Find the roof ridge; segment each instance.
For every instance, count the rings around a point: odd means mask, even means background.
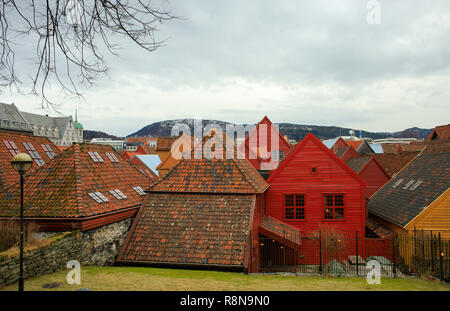
[[[178,166],[186,160],[183,158],[177,162],[169,171],[168,173],[163,176],[156,182],[147,189],[150,191],[162,181],[167,179],[169,175],[173,174],[173,173]]]
[[[269,185],[261,192],[259,191],[257,186],[250,177],[251,176],[247,176],[247,172],[244,171],[243,168],[241,168],[240,162],[237,162],[238,159],[233,158],[232,160],[238,168],[241,173],[244,177],[251,185],[255,190],[257,193],[261,193],[265,191],[269,186]],[[262,177],[256,170],[253,166],[249,164],[247,160],[245,158],[245,162],[246,160],[249,167],[250,166],[258,175],[258,176],[262,178]]]
[[[77,204],[76,208],[78,212],[79,216],[80,215],[86,216],[84,209],[85,202],[83,198],[83,193],[81,187],[82,183],[81,174],[81,149],[79,143],[74,143],[71,148],[67,149],[66,152],[67,154],[67,151],[73,148],[74,150],[74,155],[72,158],[74,162],[75,174],[75,191],[77,200]]]

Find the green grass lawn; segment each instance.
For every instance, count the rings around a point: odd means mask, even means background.
[[[25,290],[64,290],[71,291],[81,288],[88,288],[95,291],[120,291],[124,290],[139,291],[167,291],[171,290],[204,291],[213,290],[222,291],[235,290],[239,291],[256,290],[295,291],[353,291],[357,290],[368,291],[384,290],[389,291],[450,291],[450,286],[437,281],[432,281],[420,279],[404,278],[395,279],[389,278],[382,278],[380,285],[369,285],[365,278],[327,277],[312,277],[284,275],[246,275],[241,273],[157,268],[143,267],[101,267],[91,266],[82,268],[81,285],[69,285],[65,282],[68,270],[25,280]],[[61,287],[50,289],[43,288],[42,286],[49,283],[64,283]],[[0,290],[17,290],[17,284],[1,288]]]

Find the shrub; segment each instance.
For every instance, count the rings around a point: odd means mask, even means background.
[[[20,221],[13,219],[10,220],[0,221],[0,252],[2,252],[19,245],[20,235]],[[32,222],[24,222],[24,242],[25,246],[33,244],[37,241],[33,234],[39,232],[39,226]]]

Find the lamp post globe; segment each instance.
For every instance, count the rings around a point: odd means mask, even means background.
[[[23,177],[24,173],[32,167],[33,162],[31,158],[28,154],[22,153],[18,153],[12,158],[11,163],[12,167],[20,174],[20,264],[19,287],[19,292],[24,290],[23,265],[23,240],[24,236],[23,223],[23,189],[24,179]]]
[[[11,161],[11,164],[16,171],[22,174],[24,173],[32,167],[32,163],[33,163],[32,159],[28,154],[24,153],[19,153],[15,155]]]

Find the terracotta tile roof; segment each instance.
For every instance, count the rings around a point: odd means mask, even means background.
[[[384,143],[386,144],[381,144],[381,146],[384,154],[385,153],[397,153],[399,149],[400,144],[396,143]]]
[[[335,152],[336,156],[340,158],[345,154],[350,147],[348,146],[340,148],[338,148]]]
[[[170,150],[173,143],[174,142],[180,137],[177,136],[171,136],[167,137],[158,137],[156,143],[156,148],[155,148],[157,151],[162,150]]]
[[[254,203],[254,195],[231,195],[164,193],[153,193],[147,196],[141,207],[126,241],[123,246],[118,261],[151,262],[235,266],[243,266],[247,246],[251,213]]]
[[[241,160],[233,159],[227,160],[211,159],[213,160],[203,159],[183,159],[156,184],[150,190],[153,192],[186,192],[209,193],[263,193],[269,186],[262,177],[245,159]]]
[[[426,205],[427,200],[430,204],[440,195],[450,187],[450,151],[442,153],[426,154],[421,154],[412,162],[381,188],[372,196],[368,204],[368,208],[370,212],[402,226],[406,225],[410,221],[422,211]]]
[[[450,124],[446,125],[436,126],[432,131],[425,139],[426,141],[433,140],[450,140]]]
[[[450,151],[450,141],[437,141],[435,142],[428,142],[425,147],[422,151],[421,154],[430,154],[446,152]]]
[[[129,162],[135,167],[143,174],[150,178],[153,182],[157,182],[159,179],[159,178],[152,170],[148,168],[146,164],[141,161],[138,157],[133,157]]]
[[[394,176],[397,173],[406,165],[414,159],[420,152],[401,152],[396,154],[391,153],[375,154],[374,156],[383,167],[390,176]]]
[[[120,153],[121,156],[127,160],[129,160],[133,158],[136,154],[136,152],[126,151],[122,151],[124,152]]]
[[[378,237],[383,239],[386,238],[393,237],[391,236],[395,233],[392,230],[384,226],[378,222],[374,219],[373,218],[369,218],[366,223],[366,228],[367,228],[378,236]]]
[[[425,146],[424,142],[412,142],[414,143],[404,144],[400,144],[398,150],[401,151],[411,152],[415,151],[419,151],[423,150]]]
[[[364,167],[372,158],[372,156],[364,156],[364,157],[349,159],[351,160],[346,161],[346,164],[351,168],[357,173],[359,174]]]
[[[140,145],[136,151],[137,154],[156,154],[155,147],[151,147],[147,145]]]
[[[0,131],[0,189],[11,185],[19,181],[19,174],[11,167],[11,161],[13,157],[9,147],[17,147],[18,152],[30,154],[30,153],[23,143],[32,144],[27,146],[30,148],[33,147],[45,164],[51,161],[50,155],[57,155],[62,152],[58,147],[53,144],[47,137],[39,137],[23,134],[19,134],[14,132]],[[50,147],[51,152],[45,151],[43,145]],[[36,161],[33,161],[33,168],[37,168],[38,166]],[[9,143],[13,142],[13,146]]]
[[[118,155],[111,146],[86,143],[82,144],[75,144],[55,158],[49,163],[31,172],[25,176],[26,181],[24,189],[25,197],[24,201],[25,211],[25,216],[29,217],[70,218],[77,218],[98,215],[138,206],[141,202],[143,197],[133,187],[139,186],[145,189],[152,184],[151,180]],[[0,216],[18,216],[18,210],[20,193],[18,183],[0,192]],[[100,192],[109,201],[105,202],[99,202],[88,193]],[[110,190],[119,190],[127,197],[119,200]],[[95,162],[91,156],[96,151],[103,161]],[[112,162],[110,157],[117,157],[119,162]]]
[[[366,142],[368,141],[363,140],[361,144],[360,144],[356,150],[361,156],[366,155],[371,155],[375,154],[375,153],[368,143]]]
[[[345,143],[349,146],[353,147],[355,150],[359,147],[362,142],[362,140],[346,140]]]
[[[272,217],[265,216],[261,222],[259,228],[261,233],[282,243],[287,242],[290,246],[299,247],[301,246],[301,232],[295,227],[291,226],[276,219]]]

